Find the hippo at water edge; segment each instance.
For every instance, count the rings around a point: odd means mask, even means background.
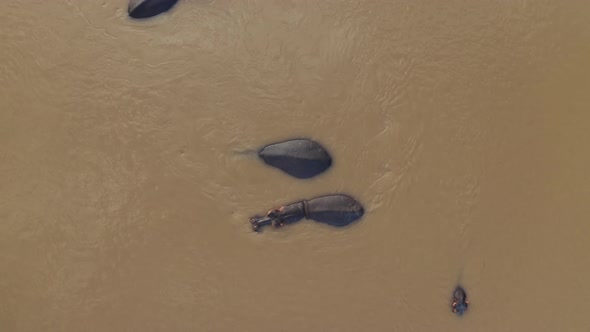
[[[459,315],[463,315],[467,310],[468,308],[469,302],[467,299],[467,295],[465,291],[461,286],[457,286],[453,293],[452,309],[452,313],[453,312]]]
[[[317,142],[307,139],[293,139],[268,145],[267,145],[258,150],[258,156],[268,165],[275,167],[296,178],[305,179],[316,176],[325,171],[332,165],[332,158],[326,149]]]
[[[128,12],[130,17],[138,19],[149,18],[160,14],[169,10],[176,4],[178,0],[129,0]]]
[[[332,194],[318,197],[308,200],[303,200],[276,208],[271,210],[264,216],[255,216],[250,219],[253,231],[258,231],[263,226],[270,225],[276,228],[299,221],[304,218],[339,227],[345,226],[362,217],[364,213],[364,209],[362,205],[352,197],[342,194]]]

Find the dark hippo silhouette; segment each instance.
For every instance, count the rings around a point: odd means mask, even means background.
[[[468,308],[469,302],[467,299],[467,295],[465,291],[461,286],[457,286],[453,293],[452,309],[452,313],[453,312],[459,315],[463,315],[467,310]]]
[[[304,179],[313,177],[327,170],[332,164],[332,158],[325,148],[318,143],[308,139],[294,139],[268,145],[261,148],[258,152],[258,156],[267,164],[277,168],[288,174],[297,178]]]
[[[331,225],[340,227],[345,226],[362,217],[364,213],[364,209],[361,204],[351,197],[343,194],[332,194],[318,197],[308,200],[303,200],[276,208],[269,211],[266,216],[255,216],[250,219],[253,231],[259,231],[260,227],[267,225],[271,225],[277,227],[296,222],[304,218]]]
[[[178,0],[130,0],[128,8],[128,12],[130,17],[138,19],[152,17],[160,14],[169,10],[176,4]]]

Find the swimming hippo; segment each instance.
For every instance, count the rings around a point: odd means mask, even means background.
[[[297,178],[304,179],[313,177],[327,170],[332,164],[332,158],[325,148],[318,143],[308,139],[294,139],[268,145],[261,148],[258,152],[258,156],[267,164],[277,168],[288,174]]]
[[[467,311],[469,302],[467,299],[467,295],[465,291],[461,286],[457,286],[453,293],[452,309],[452,313],[453,312],[459,315],[462,315]]]
[[[304,218],[331,225],[341,227],[349,224],[363,216],[364,212],[363,206],[352,197],[342,194],[332,194],[318,197],[308,200],[303,200],[276,208],[269,211],[264,217],[260,216],[255,216],[250,219],[253,231],[259,231],[260,227],[270,225],[277,228],[292,223],[296,222]]]
[[[169,10],[176,4],[178,0],[130,0],[128,8],[128,12],[130,17],[138,19],[152,17],[162,13]]]

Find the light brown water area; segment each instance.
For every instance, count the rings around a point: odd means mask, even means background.
[[[149,20],[128,19],[126,1],[22,0],[3,2],[0,23],[0,331],[564,331],[590,331],[590,3],[586,1],[287,1],[180,1],[171,11]],[[362,220],[340,229],[308,220],[276,229],[253,233],[247,219],[282,204],[336,192],[352,195],[366,207]],[[295,137],[312,137],[327,148],[335,160],[331,169],[316,178],[301,181],[265,164],[249,151],[267,144]],[[467,290],[470,308],[461,318],[450,311],[451,295],[458,283]]]

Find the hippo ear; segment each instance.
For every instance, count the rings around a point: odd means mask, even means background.
[[[171,9],[175,5],[178,0],[130,0],[128,8],[128,12],[130,17],[138,19],[145,18],[149,18],[158,15]]]
[[[268,145],[261,148],[258,152],[258,156],[267,164],[277,168],[294,177],[302,179],[310,178],[319,175],[328,169],[332,164],[332,158],[326,149],[317,142],[307,139],[294,139]]]

